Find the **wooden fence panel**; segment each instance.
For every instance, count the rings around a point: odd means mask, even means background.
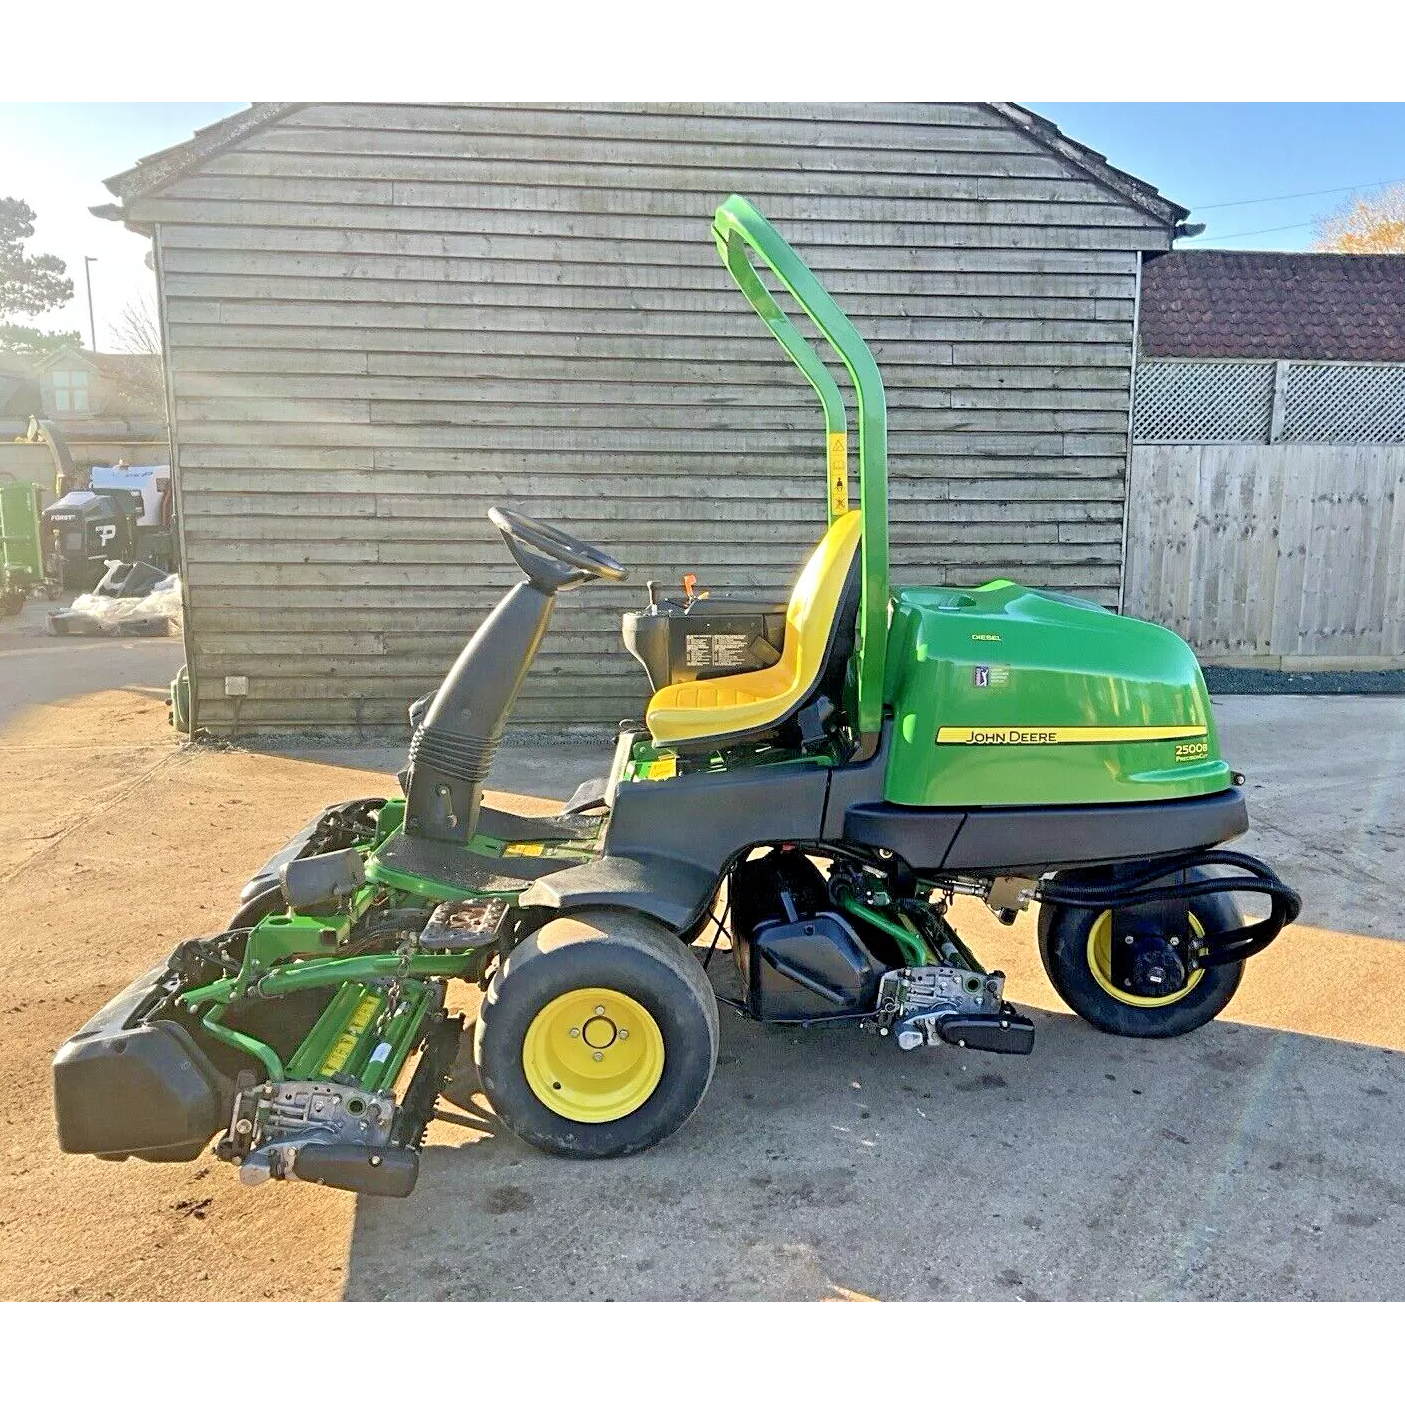
[[[1203,659],[1286,667],[1324,667],[1336,661],[1405,663],[1405,446],[1240,445],[1138,445],[1133,450],[1128,525],[1125,609],[1131,614],[1157,621],[1183,635]]]

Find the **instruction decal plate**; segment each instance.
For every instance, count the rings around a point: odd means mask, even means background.
[[[685,635],[685,650],[686,666],[690,668],[720,668],[743,669],[753,662],[748,656],[748,646],[752,637],[746,634],[689,634]]]

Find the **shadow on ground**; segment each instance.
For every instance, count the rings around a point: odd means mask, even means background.
[[[770,1030],[725,1017],[718,1075],[698,1114],[669,1143],[626,1161],[574,1164],[537,1153],[497,1126],[463,1058],[411,1201],[359,1201],[349,1256],[346,1297],[447,1299],[1108,1298],[1395,1299],[1405,1293],[1405,1267],[1379,1249],[1405,1233],[1402,1130],[1395,1110],[1405,1089],[1405,1057],[1384,1049],[1221,1022],[1173,1043],[1137,1043],[1105,1037],[1068,1015],[1035,1012],[1039,1045],[1029,1060],[950,1051],[904,1055],[874,1036],[836,1030]]]
[[[1028,1060],[945,1050],[904,1053],[856,1031],[761,1029],[724,1012],[722,1056],[713,1087],[693,1121],[665,1145],[623,1162],[570,1163],[539,1154],[496,1126],[465,1057],[425,1153],[419,1189],[409,1202],[360,1201],[348,1249],[347,1297],[576,1299],[1001,1298],[1397,1299],[1405,1292],[1405,1267],[1381,1246],[1401,1242],[1405,1217],[1405,1127],[1396,1110],[1405,1087],[1405,956],[1394,899],[1405,775],[1405,711],[1400,699],[1234,699],[1217,708],[1225,751],[1248,771],[1254,831],[1240,843],[1278,864],[1306,895],[1305,919],[1253,962],[1228,1017],[1180,1041],[1140,1042],[1106,1037],[1065,1013],[1039,968],[1029,917],[1007,930],[972,903],[956,916],[983,960],[1010,973],[1010,998],[1034,1011],[1038,1044]],[[569,793],[546,773],[499,782],[532,794]],[[731,981],[729,960],[720,954],[714,980]]]
[[[177,663],[166,640],[97,644],[0,637],[0,788],[25,798],[0,821],[0,970],[12,1093],[0,1118],[10,1149],[0,1179],[0,1295],[12,1297],[230,1298],[634,1298],[997,1297],[1401,1298],[1405,1274],[1394,1251],[1405,1227],[1405,1127],[1401,1118],[1405,961],[1397,894],[1405,780],[1405,702],[1399,699],[1233,699],[1217,710],[1226,754],[1249,771],[1254,832],[1242,845],[1271,859],[1307,896],[1305,917],[1253,963],[1226,1020],[1166,1045],[1111,1040],[1061,1013],[1037,963],[1029,916],[1005,930],[974,903],[956,919],[984,960],[1009,972],[1011,998],[1033,1010],[1039,1041],[1030,1060],[931,1050],[907,1055],[856,1031],[759,1029],[725,1014],[718,1078],[696,1117],[663,1147],[619,1163],[572,1163],[541,1156],[495,1126],[465,1058],[430,1137],[415,1198],[391,1203],[295,1185],[248,1191],[212,1160],[167,1166],[62,1156],[54,1144],[46,1065],[60,1039],[179,939],[225,921],[243,879],[324,803],[389,789],[401,753],[299,748],[292,756],[174,745],[161,695]],[[542,809],[608,762],[608,747],[503,748],[490,803]]]

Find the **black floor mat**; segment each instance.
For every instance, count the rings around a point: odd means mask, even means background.
[[[561,817],[580,815],[588,811],[608,808],[607,799],[611,790],[611,780],[607,777],[588,780],[580,784],[560,812]]]
[[[480,811],[477,832],[509,843],[593,840],[600,827],[600,816],[561,815],[537,817],[521,816],[484,806]]]
[[[471,853],[455,845],[405,835],[401,831],[375,852],[377,860],[392,869],[453,887],[483,892],[519,892],[538,878],[576,866],[581,860],[550,859],[532,856],[491,858]]]

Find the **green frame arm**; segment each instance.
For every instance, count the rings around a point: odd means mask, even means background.
[[[877,364],[862,338],[792,247],[748,201],[735,193],[717,208],[712,229],[722,261],[748,301],[819,396],[825,419],[829,522],[848,510],[846,415],[837,383],[812,346],[798,331],[763,284],[747,253],[749,249],[777,278],[844,364],[854,388],[856,401],[860,508],[862,525],[861,597],[857,635],[857,727],[865,735],[876,733],[881,726],[889,599],[886,446],[886,397]]]

